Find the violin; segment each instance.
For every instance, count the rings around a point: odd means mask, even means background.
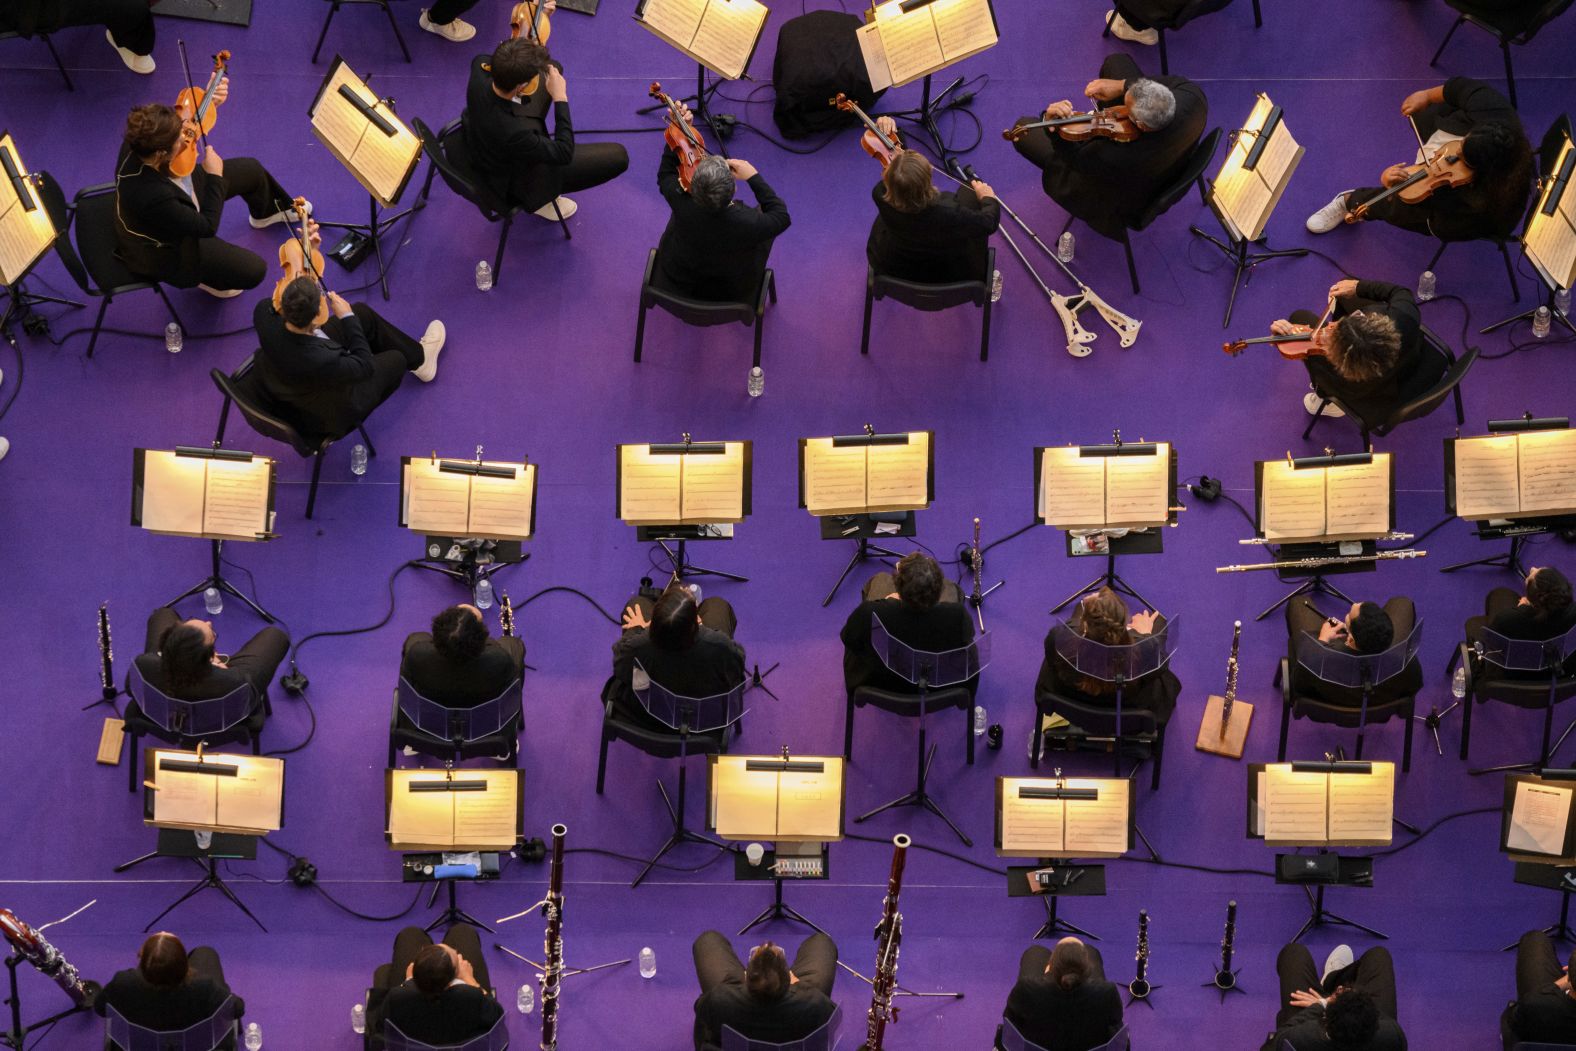
[[[546,46],[550,33],[550,13],[546,8],[546,0],[524,0],[514,6],[510,14],[511,39],[517,39],[524,36],[532,42]]]
[[[231,57],[231,51],[221,50],[214,57],[214,67],[205,88],[199,89],[190,85],[178,94],[173,107],[184,123],[183,134],[169,164],[170,172],[180,178],[191,176],[198,164],[197,140],[211,131],[216,123],[216,107],[213,103],[213,93],[227,73],[227,65]]]
[[[708,151],[701,135],[684,115],[678,103],[662,91],[660,83],[653,82],[649,90],[649,95],[667,108],[670,118],[665,129],[664,138],[667,145],[676,155],[679,165],[679,181],[682,189],[688,192],[695,169]]]
[[[305,198],[296,197],[292,204],[300,220],[300,231],[292,231],[292,238],[281,245],[278,255],[281,271],[272,295],[272,303],[277,313],[285,289],[298,278],[307,277],[323,288],[324,259],[317,245],[312,242],[309,232]],[[314,323],[320,325],[327,320],[328,307],[326,294]]]
[[[878,126],[862,109],[859,105],[840,91],[835,97],[829,100],[829,105],[854,115],[864,124],[866,129],[861,136],[861,144],[867,153],[879,162],[883,170],[888,166],[897,152],[902,149],[901,140],[895,132],[890,137],[882,133]]]
[[[1227,355],[1236,356],[1252,345],[1274,345],[1285,360],[1303,360],[1309,357],[1327,357],[1325,348],[1314,343],[1313,338],[1327,325],[1335,305],[1333,297],[1328,303],[1325,312],[1311,331],[1242,339],[1223,343],[1222,348]]]
[[[1396,196],[1406,204],[1416,204],[1431,197],[1437,190],[1445,187],[1458,188],[1472,183],[1474,173],[1461,156],[1459,150],[1452,151],[1447,148],[1439,150],[1420,164],[1403,166],[1407,174],[1402,180],[1349,211],[1345,217],[1345,222],[1352,223],[1362,220],[1373,205],[1391,196]]]
[[[1083,142],[1098,138],[1104,138],[1119,142],[1131,142],[1141,137],[1142,131],[1133,120],[1127,106],[1117,105],[1084,113],[1076,113],[1064,118],[1057,118],[1019,124],[1002,132],[1003,138],[1010,142],[1017,142],[1031,131],[1040,128],[1053,129],[1064,141]]]

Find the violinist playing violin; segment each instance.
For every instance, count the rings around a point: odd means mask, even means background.
[[[1383,281],[1343,279],[1329,288],[1329,307],[1324,316],[1302,309],[1270,325],[1272,336],[1306,332],[1312,337],[1303,360],[1313,389],[1302,401],[1309,414],[1330,417],[1345,415],[1335,404],[1323,404],[1326,398],[1335,398],[1369,422],[1382,422],[1398,407],[1435,385],[1446,366],[1441,355],[1421,353],[1421,314],[1410,289]]]
[[[1401,103],[1401,113],[1413,122],[1419,146],[1415,160],[1455,161],[1456,174],[1431,189],[1419,188],[1421,199],[1410,202],[1403,197],[1419,196],[1403,186],[1416,165],[1394,164],[1380,173],[1381,186],[1344,191],[1307,219],[1307,230],[1323,234],[1345,224],[1368,219],[1382,220],[1400,228],[1449,241],[1511,237],[1523,216],[1534,176],[1531,149],[1516,111],[1501,93],[1484,82],[1456,76],[1443,84],[1409,94]]]
[[[624,146],[616,143],[576,144],[562,65],[552,60],[547,48],[522,37],[501,42],[490,56],[482,55],[473,60],[466,98],[461,145],[484,185],[501,200],[519,205],[552,222],[573,215],[578,205],[564,194],[597,186],[612,180],[628,168],[629,158]],[[554,128],[549,134],[545,117],[551,108]],[[542,6],[550,12],[555,5],[549,0]]]
[[[932,181],[932,164],[921,152],[897,148],[872,191],[877,213],[867,241],[866,252],[870,265],[879,273],[911,281],[937,284],[981,279],[985,266],[988,238],[1000,225],[1000,207],[989,184],[977,180],[954,191],[938,191]],[[891,141],[897,141],[895,123],[891,117],[876,117],[877,130]]]
[[[240,197],[245,201],[254,229],[297,219],[288,194],[258,160],[242,157],[225,160],[211,147],[196,141],[196,126],[170,106],[156,103],[135,107],[128,116],[116,167],[116,256],[136,275],[181,288],[197,287],[224,299],[261,284],[268,270],[265,261],[255,253],[218,237],[225,200]],[[171,168],[184,146],[199,153],[202,161],[185,177]],[[214,90],[213,105],[222,105],[228,96],[228,78],[223,78]]]
[[[1149,207],[1159,190],[1174,179],[1205,130],[1208,117],[1206,98],[1200,86],[1180,76],[1145,77],[1130,55],[1112,54],[1103,62],[1099,78],[1088,83],[1084,91],[1100,112],[1122,106],[1135,132],[1131,142],[1096,136],[1065,137],[1056,129],[1037,127],[1016,134],[1017,127],[1008,133],[1019,153],[1043,170],[1043,190],[1060,206],[1104,236],[1120,240],[1125,230]],[[1020,117],[1017,126],[1073,117],[1073,104],[1065,100],[1049,104],[1042,117]]]

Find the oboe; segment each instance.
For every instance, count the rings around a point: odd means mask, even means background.
[[[1237,903],[1232,899],[1228,904],[1223,939],[1221,945],[1221,960],[1212,983],[1223,992],[1236,988],[1236,973],[1232,967],[1236,921]]]
[[[67,994],[78,1008],[88,1007],[98,993],[98,986],[81,978],[76,968],[66,960],[62,953],[41,935],[7,909],[0,909],[0,931],[11,945],[17,957],[31,964],[41,973],[50,978]]]
[[[977,516],[973,520],[973,531],[969,557],[973,576],[973,587],[971,597],[972,603],[977,610],[982,602],[981,582],[982,562],[980,546],[981,521]]]
[[[98,638],[101,660],[100,667],[101,689],[101,701],[112,702],[117,696],[119,691],[114,684],[113,659],[107,601],[100,605],[97,616]]]
[[[552,838],[549,891],[543,907],[547,922],[544,940],[544,962],[540,978],[542,1017],[542,1033],[540,1047],[543,1051],[557,1051],[557,1019],[564,965],[562,930],[564,841],[567,830],[564,824],[555,824],[551,830]]]
[[[515,637],[515,625],[514,612],[509,598],[506,592],[500,592],[500,605],[499,616],[500,628],[504,637]]]
[[[1138,918],[1138,928],[1135,977],[1129,984],[1128,989],[1134,1000],[1145,1000],[1153,989],[1147,978],[1147,965],[1150,952],[1149,939],[1149,918],[1146,910],[1140,910]]]
[[[1414,549],[1380,551],[1370,554],[1342,556],[1315,557],[1275,562],[1217,567],[1216,573],[1230,573],[1261,570],[1314,569],[1328,566],[1415,558],[1425,556],[1427,551]]]
[[[911,844],[910,836],[899,834],[893,838],[894,852],[886,897],[883,902],[883,916],[874,933],[878,946],[876,966],[872,981],[872,1001],[867,1020],[867,1036],[862,1051],[883,1051],[884,1030],[888,1022],[897,1022],[899,1009],[892,1004],[897,985],[896,973],[901,939],[902,916],[898,906],[907,847]]]
[[[1225,737],[1235,701],[1239,668],[1239,651],[1242,624],[1239,620],[1234,622],[1234,635],[1228,660],[1226,684],[1221,707],[1220,737]]]

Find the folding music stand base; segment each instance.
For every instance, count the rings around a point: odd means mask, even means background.
[[[267,623],[275,623],[277,618],[225,579],[220,571],[222,540],[211,540],[211,574],[165,604],[170,607],[191,596],[200,594],[211,588],[239,599]]]
[[[1362,931],[1382,940],[1388,940],[1388,936],[1378,930],[1358,922],[1337,915],[1324,909],[1324,884],[1319,884],[1316,891],[1312,891],[1305,885],[1303,889],[1309,900],[1311,915],[1290,941],[1297,942],[1310,931],[1323,926],[1340,925],[1348,926]]]
[[[932,75],[927,73],[922,82],[922,99],[919,107],[895,111],[884,115],[917,124],[931,140],[935,155],[944,170],[948,167],[951,155],[942,139],[936,119],[938,113],[959,104],[944,101],[964,83],[964,77],[959,76],[939,92],[932,94]]]
[[[1535,534],[1519,534],[1509,538],[1511,542],[1509,550],[1502,554],[1450,565],[1442,568],[1441,573],[1449,573],[1470,567],[1483,566],[1505,568],[1523,579],[1527,574],[1527,570],[1521,558],[1522,549],[1528,535]]]
[[[868,537],[859,537],[857,541],[856,550],[822,603],[823,608],[829,606],[845,580],[856,567],[866,561],[873,559],[901,558],[903,554],[871,543]]]
[[[560,972],[560,979],[598,971],[628,964],[633,962],[632,958],[607,962],[586,967],[566,968]],[[545,966],[530,959],[500,943],[494,943],[494,948],[525,963],[539,972],[545,973]]]
[[[228,886],[217,872],[217,858],[211,855],[206,858],[206,876],[194,885],[150,921],[144,928],[144,932],[149,931],[165,916],[179,906],[202,891],[211,888],[219,891],[262,930],[266,933],[267,929],[261,922]],[[153,853],[116,867],[117,872],[146,860],[160,855]]]
[[[783,879],[777,878],[773,880],[775,887],[774,902],[738,931],[741,936],[757,926],[774,921],[794,922],[807,926],[820,933],[827,933],[819,925],[805,917],[783,900]]]
[[[1251,241],[1229,238],[1229,245],[1195,225],[1191,225],[1189,232],[1214,246],[1234,264],[1234,276],[1223,321],[1223,328],[1229,326],[1238,292],[1250,280],[1254,268],[1261,262],[1278,258],[1303,257],[1309,254],[1308,249],[1273,250],[1269,248],[1265,240]],[[1266,250],[1259,252],[1249,250],[1249,244],[1263,244]]]
[[[458,906],[457,897],[457,880],[450,879],[443,881],[447,886],[447,906],[441,914],[424,928],[424,932],[429,933],[441,926],[450,927],[458,923],[465,923],[493,934],[493,928],[470,915]],[[438,889],[435,885],[433,894],[429,899],[429,908]]]
[[[1550,746],[1547,755],[1536,760],[1521,763],[1505,764],[1490,767],[1469,769],[1468,774],[1475,776],[1492,773],[1523,771],[1535,771],[1548,767],[1559,750],[1576,729],[1576,721],[1572,721]]]
[[[16,348],[17,342],[11,327],[18,322],[25,333],[47,336],[49,331],[49,319],[33,311],[32,306],[44,303],[56,304],[76,308],[83,308],[83,303],[68,299],[31,293],[19,282],[5,288],[8,298],[4,313],[0,315],[0,336]]]
[[[470,561],[462,561],[458,567],[447,565],[441,565],[418,559],[409,560],[406,564],[411,567],[446,575],[463,584],[473,592],[481,579],[489,579],[495,574],[505,568],[522,563],[530,558],[530,553],[523,553],[519,562],[494,562],[483,564]]]
[[[88,1010],[91,1003],[76,1005],[29,1025],[23,1025],[17,969],[23,961],[21,956],[13,953],[5,958],[9,981],[9,996],[6,1001],[10,1008],[10,1029],[0,1033],[0,1045],[21,1051],[27,1036],[31,1033],[52,1025],[72,1015]],[[94,998],[100,989],[98,983],[83,981],[84,986]]]
[[[1313,576],[1303,582],[1286,595],[1257,615],[1254,620],[1262,620],[1281,607],[1298,597],[1307,594],[1315,595],[1324,594],[1349,603],[1355,601],[1328,582],[1322,574],[1316,572]]]
[[[935,998],[958,999],[964,998],[964,992],[915,992],[898,985],[891,994],[895,997],[902,996],[918,998]],[[867,985],[873,985],[872,979],[849,966],[839,958],[837,965]]]
[[[1553,302],[1553,292],[1545,286],[1545,297],[1542,306],[1547,306],[1550,312],[1552,321],[1562,325],[1574,335],[1576,335],[1576,327],[1567,316],[1556,309]],[[1493,323],[1481,329],[1480,333],[1486,334],[1519,321],[1532,319],[1537,311],[1536,306],[1527,310]]]
[[[720,840],[691,830],[684,825],[683,808],[686,796],[687,780],[685,766],[686,756],[681,752],[679,774],[679,805],[676,809],[662,782],[658,781],[659,792],[674,824],[674,830],[656,854],[652,856],[631,884],[631,889],[637,888],[668,852],[685,843],[703,844],[727,850],[733,848]]]
[[[1556,924],[1542,928],[1541,933],[1549,936],[1556,942],[1567,942],[1576,943],[1576,931],[1569,926],[1569,917],[1570,897],[1568,893],[1561,891],[1561,906],[1559,918]],[[1503,947],[1501,951],[1510,951],[1516,949],[1519,944],[1519,939]]]
[[[1102,587],[1107,587],[1116,592],[1127,595],[1143,604],[1147,608],[1153,608],[1143,597],[1122,578],[1115,571],[1116,554],[1108,553],[1106,572],[1069,596],[1051,609],[1051,613],[1057,613],[1083,596],[1096,591]]]
[[[1059,896],[1052,894],[1044,894],[1043,901],[1047,918],[1035,934],[1034,940],[1047,939],[1063,933],[1093,940],[1100,940],[1099,936],[1058,917]]]
[[[379,201],[369,194],[369,224],[359,224],[325,221],[320,221],[318,225],[323,228],[345,229],[347,242],[359,238],[366,241],[377,261],[378,271],[377,279],[385,302],[389,301],[388,272],[398,251],[398,243],[386,261],[382,251],[382,236],[390,226],[401,219],[411,216],[425,206],[426,200],[419,197],[413,205],[385,217],[379,217]],[[343,260],[342,255],[357,255],[357,264],[365,254],[365,249],[358,250],[353,244],[330,253]]]
[[[656,540],[670,561],[674,577],[681,581],[689,577],[702,576],[715,576],[738,582],[748,582],[748,577],[728,572],[697,566],[688,559],[685,539],[677,539],[675,548],[668,548],[668,540]]]
[[[927,756],[926,749],[927,736],[923,723],[920,730],[918,776],[915,789],[898,798],[883,804],[855,818],[855,823],[861,823],[874,816],[890,809],[913,806],[927,810],[939,817],[959,838],[965,846],[972,846],[972,841],[942,809],[928,793],[927,786],[928,774],[938,746],[931,744]]]

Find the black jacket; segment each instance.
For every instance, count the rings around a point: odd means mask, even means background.
[[[216,699],[225,696],[240,686],[247,685],[251,680],[235,669],[209,665],[203,679],[193,686],[174,692],[168,687],[158,653],[144,653],[136,656],[135,665],[144,682],[165,695],[186,701],[196,701]]]
[[[695,1042],[697,1048],[707,1045],[720,1045],[722,1028],[725,1024],[751,1040],[781,1043],[804,1038],[819,1029],[831,1016],[836,1006],[832,1000],[819,990],[803,982],[792,984],[783,998],[775,1003],[766,1003],[755,1000],[740,979],[734,978],[725,981],[697,999],[695,1006]]]
[[[786,206],[759,173],[748,181],[759,207],[747,206],[736,199],[719,212],[699,204],[680,186],[677,156],[664,146],[658,172],[658,186],[672,213],[660,240],[654,280],[658,287],[690,298],[720,302],[748,302],[754,299],[773,239],[789,227],[791,220]]]
[[[157,988],[146,981],[137,969],[118,971],[100,993],[93,1006],[97,1015],[106,1016],[111,1006],[131,1024],[162,1031],[181,1030],[210,1018],[232,994],[221,982],[205,978],[191,979],[171,989]],[[238,1004],[238,1011],[244,1011],[244,1004]]]
[[[1044,641],[1044,656],[1036,684],[1036,699],[1042,713],[1048,714],[1057,708],[1050,694],[1087,706],[1115,710],[1115,689],[1111,688],[1092,693],[1083,689],[1083,678],[1057,651],[1053,632],[1048,632]],[[1162,726],[1168,721],[1175,707],[1182,686],[1168,665],[1158,671],[1138,677],[1125,685],[1123,693],[1124,712],[1136,708],[1153,712]],[[1129,630],[1129,643],[1137,642],[1142,637]],[[1076,724],[1078,719],[1063,711],[1062,715]],[[1081,607],[1074,616],[1075,620],[1081,616]]]
[[[1441,188],[1416,206],[1427,219],[1429,231],[1443,239],[1452,240],[1511,235],[1517,228],[1525,211],[1534,176],[1530,163],[1493,181],[1476,179],[1461,188]],[[1443,84],[1444,102],[1425,111],[1437,129],[1463,137],[1477,127],[1494,122],[1509,125],[1519,136],[1525,134],[1517,111],[1500,91],[1485,82],[1457,75]]]
[[[1360,309],[1367,314],[1379,313],[1391,317],[1400,332],[1401,348],[1398,357],[1388,372],[1372,380],[1355,381],[1344,378],[1323,358],[1311,357],[1305,359],[1311,377],[1320,391],[1335,395],[1345,406],[1372,424],[1382,423],[1398,408],[1424,393],[1437,383],[1448,366],[1442,356],[1423,349],[1420,313],[1411,289],[1386,282],[1365,280],[1358,283],[1355,295],[1339,299],[1331,315],[1331,324]]]
[[[403,647],[400,675],[423,697],[448,707],[466,708],[481,704],[498,696],[522,674],[525,652],[523,639],[509,637],[489,638],[484,651],[474,660],[464,664],[451,662],[438,653],[429,632],[417,632],[408,636]]]
[[[994,198],[979,199],[970,186],[961,187],[957,192],[943,191],[922,212],[901,212],[887,202],[884,182],[878,181],[871,193],[878,211],[867,241],[867,259],[877,272],[906,280],[931,283],[941,283],[988,279],[983,273],[988,237],[1000,224],[1000,206]]]
[[[672,693],[695,698],[705,698],[728,692],[746,679],[745,652],[742,646],[727,635],[700,625],[695,643],[685,652],[670,652],[655,645],[644,628],[623,632],[613,647],[613,674],[604,688],[603,699],[612,701],[620,715],[638,725],[660,732],[673,732],[673,728],[666,726],[647,713],[633,693],[633,673],[637,661],[652,680]]]
[[[123,144],[118,155],[116,174],[116,256],[135,273],[185,287],[196,283],[199,239],[217,236],[225,198],[224,179],[210,175],[199,167],[191,176],[199,207],[181,186],[169,177],[146,165]]]
[[[1557,1044],[1576,1044],[1576,1001],[1550,983],[1521,999],[1511,1007],[1510,1021],[1515,1034],[1521,1041]]]
[[[1331,706],[1357,710],[1363,703],[1363,692],[1359,687],[1336,686],[1319,679],[1297,661],[1299,638],[1290,638],[1290,665],[1292,670],[1294,695],[1311,698]],[[1424,685],[1419,661],[1415,657],[1403,670],[1372,688],[1368,701],[1370,709],[1419,692]],[[1411,633],[1416,623],[1415,607],[1409,598],[1392,598],[1383,605],[1391,620],[1394,634],[1392,645],[1398,644]],[[1320,614],[1314,613],[1305,621],[1305,631],[1316,636],[1319,629]],[[1343,638],[1320,644],[1342,653],[1352,653]]]
[[[1323,1008],[1316,1005],[1303,1010],[1287,1025],[1275,1031],[1260,1051],[1282,1051],[1288,1041],[1295,1051],[1339,1051],[1323,1031]],[[1396,1020],[1381,1014],[1376,1035],[1359,1051],[1406,1051],[1408,1045],[1404,1033]]]
[[[487,1033],[504,1014],[496,999],[477,988],[466,984],[452,985],[434,999],[429,999],[416,988],[413,980],[407,980],[390,991],[381,1006],[381,1022],[393,1022],[403,1034],[416,1040],[434,1044],[460,1043]]]
[[[533,210],[557,197],[562,168],[573,160],[575,144],[569,103],[553,103],[553,134],[533,107],[503,99],[494,93],[490,74],[483,67],[491,58],[484,54],[473,59],[467,90],[461,142],[468,162],[488,190],[502,200],[511,200]]]
[[[851,700],[857,687],[864,686],[901,694],[916,693],[915,686],[888,669],[871,645],[872,618],[878,619],[891,637],[913,649],[939,653],[954,650],[967,645],[974,638],[974,620],[962,602],[939,602],[928,610],[921,611],[905,606],[900,599],[882,598],[863,602],[852,611],[839,634],[844,647],[843,665],[846,691]],[[965,684],[972,695],[978,687],[977,675]]]
[[[1106,980],[1090,980],[1071,990],[1064,990],[1047,975],[1020,978],[1011,991],[1003,1015],[1025,1038],[1049,1051],[1088,1051],[1105,1043],[1122,1026],[1123,1010],[1121,997],[1115,984]]]
[[[337,437],[349,432],[375,408],[383,396],[383,387],[374,381],[373,353],[358,319],[352,314],[336,320],[345,342],[291,332],[266,298],[256,305],[253,321],[260,347],[252,368],[263,395],[282,408],[286,419],[309,437]]]

